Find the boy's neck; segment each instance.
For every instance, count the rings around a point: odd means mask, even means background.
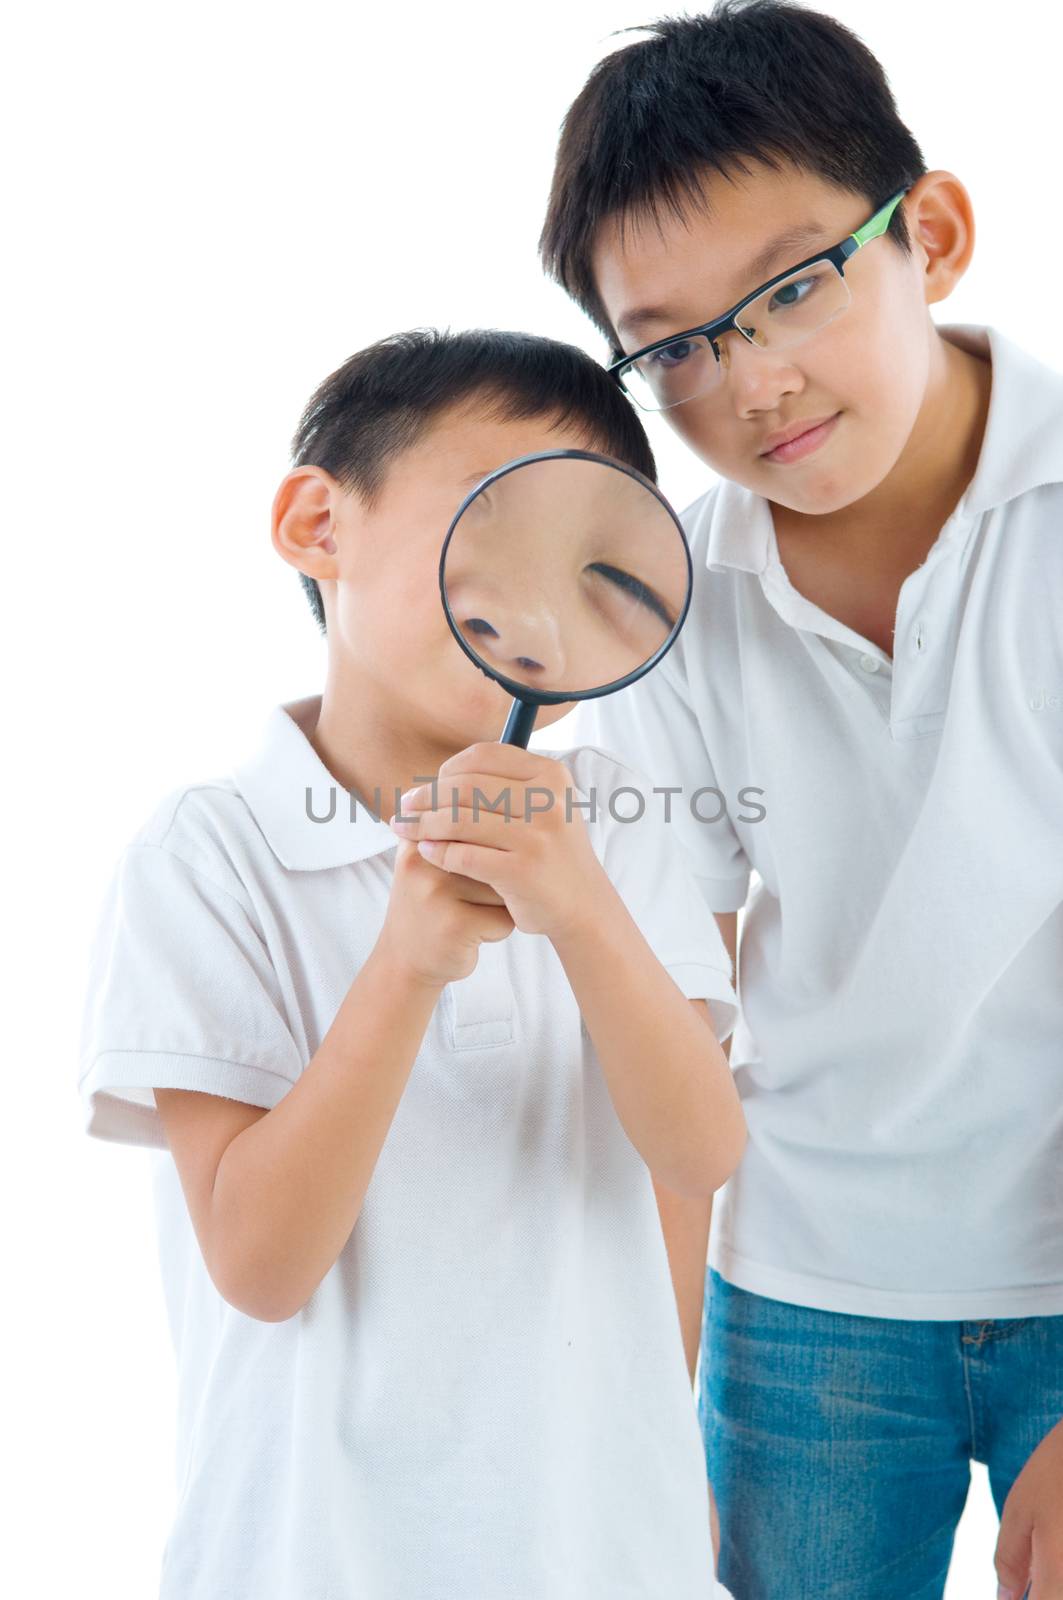
[[[992,366],[937,334],[931,340],[931,366],[925,397],[910,436],[894,468],[870,495],[835,512],[819,515],[799,513],[770,502],[781,557],[784,544],[814,560],[813,551],[834,567],[845,566],[865,573],[906,574],[920,565],[973,477],[981,449],[989,403]]]
[[[401,793],[438,771],[443,762],[456,752],[453,746],[416,736],[396,722],[393,705],[386,708],[377,702],[372,686],[361,680],[354,695],[338,680],[330,665],[318,719],[306,735],[319,757],[339,785],[353,792],[365,809],[387,822],[397,808],[396,789]]]

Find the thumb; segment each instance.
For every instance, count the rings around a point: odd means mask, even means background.
[[[1032,1521],[1017,1507],[1013,1508],[1006,1501],[995,1551],[994,1561],[999,1583],[998,1600],[1022,1600],[1029,1580],[1032,1551]]]

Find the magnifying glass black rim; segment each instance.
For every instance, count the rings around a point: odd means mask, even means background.
[[[675,643],[687,615],[692,598],[693,570],[691,554],[684,530],[674,510],[654,483],[634,467],[601,453],[573,448],[566,448],[531,453],[514,459],[488,474],[465,496],[451,520],[441,551],[438,573],[441,599],[449,626],[463,651],[482,672],[526,704],[538,706],[569,703],[613,692],[636,681],[656,664]],[[653,655],[626,675],[599,687],[576,692],[538,690],[488,668],[466,641],[452,614],[445,588],[445,564],[448,547],[457,524],[470,503],[490,484],[533,462],[568,458],[600,463],[622,472],[649,490],[669,516],[679,534],[687,565],[687,586],[684,604],[666,639]]]

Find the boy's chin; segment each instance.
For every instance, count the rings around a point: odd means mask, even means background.
[[[757,474],[756,482],[748,481],[746,486],[775,505],[805,516],[825,516],[845,509],[870,494],[880,480],[866,473],[842,474],[835,469],[820,475],[810,472],[803,477],[768,471]]]
[[[446,719],[446,739],[458,751],[478,742],[496,742],[500,739],[513,701],[499,685],[493,685],[493,693],[474,692],[461,701],[451,703],[454,709]]]
[[[870,491],[865,489],[838,488],[820,493],[795,494],[791,491],[783,493],[776,484],[759,485],[757,491],[773,504],[803,516],[825,516],[846,509]]]

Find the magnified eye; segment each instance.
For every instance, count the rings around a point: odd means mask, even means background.
[[[621,589],[633,599],[641,603],[662,620],[669,630],[674,626],[674,619],[656,593],[639,579],[624,571],[606,563],[591,563],[589,570],[597,572]]]

